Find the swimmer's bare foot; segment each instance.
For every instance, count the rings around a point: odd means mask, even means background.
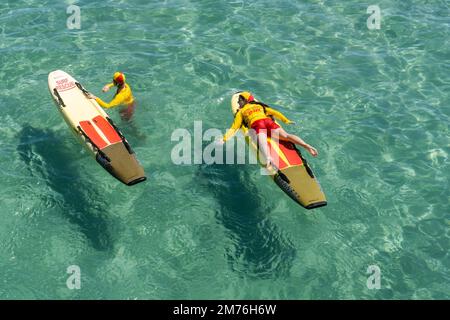
[[[277,168],[274,165],[271,159],[268,159],[266,163],[265,168],[270,174],[274,174],[277,172]]]

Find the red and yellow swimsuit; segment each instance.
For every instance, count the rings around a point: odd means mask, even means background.
[[[280,112],[268,107],[265,108],[261,105],[257,103],[248,103],[236,113],[234,121],[232,125],[225,135],[222,141],[226,141],[232,137],[241,127],[244,123],[256,131],[258,135],[262,129],[267,130],[267,135],[270,136],[270,131],[280,127],[268,116],[273,116],[278,119],[286,123],[292,122],[287,118]]]

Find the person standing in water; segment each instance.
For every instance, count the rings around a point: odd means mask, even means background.
[[[273,163],[267,148],[267,138],[273,136],[281,140],[289,141],[306,149],[312,156],[316,157],[319,153],[315,148],[308,144],[299,137],[288,133],[276,123],[272,118],[272,116],[282,121],[287,124],[292,124],[294,123],[284,116],[282,113],[271,108],[267,105],[263,103],[255,101],[254,98],[250,92],[241,92],[239,96],[239,109],[235,115],[234,121],[231,127],[226,133],[220,143],[224,143],[233,136],[241,127],[243,125],[247,126],[256,137],[257,142],[260,149],[267,162],[265,167],[270,168]]]
[[[104,86],[102,91],[105,92],[109,91],[113,87],[117,87],[117,90],[113,100],[108,103],[105,102],[101,99],[91,94],[91,98],[95,99],[100,106],[104,108],[112,108],[120,106],[121,108],[119,113],[122,119],[127,121],[131,120],[134,112],[135,106],[135,100],[132,93],[130,86],[126,83],[126,79],[125,75],[121,72],[116,72],[113,77],[113,82],[108,84]]]

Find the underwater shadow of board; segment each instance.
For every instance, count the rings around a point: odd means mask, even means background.
[[[17,148],[18,153],[30,171],[32,175],[36,174],[41,175],[52,189],[63,197],[64,203],[60,206],[62,211],[71,223],[78,225],[80,229],[92,245],[96,250],[107,251],[113,249],[113,240],[108,230],[110,225],[107,213],[108,207],[105,202],[98,200],[102,198],[97,190],[93,189],[91,184],[87,183],[80,178],[81,174],[78,170],[78,166],[73,164],[73,157],[78,150],[66,150],[63,142],[66,138],[66,133],[62,138],[50,130],[44,130],[32,127],[28,125],[23,128],[19,135],[20,142]],[[36,155],[41,157],[44,160],[45,168],[41,163],[34,163],[41,160]]]
[[[296,249],[288,238],[269,219],[270,208],[264,205],[264,200],[258,194],[258,190],[249,180],[249,168],[245,168],[245,165],[204,165],[199,168],[197,179],[206,190],[214,195],[221,209],[215,214],[217,219],[228,231],[234,246],[227,249],[227,255],[231,268],[236,272],[247,277],[262,279],[288,277],[296,255]],[[258,170],[256,166],[250,169]]]

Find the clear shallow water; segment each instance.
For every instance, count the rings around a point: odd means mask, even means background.
[[[119,1],[81,1],[82,30],[66,30],[66,2],[28,0],[0,3],[1,152],[0,298],[79,299],[117,298],[122,299],[266,299],[370,299],[449,298],[450,203],[449,199],[450,39],[449,3],[445,1],[378,1],[382,14],[381,30],[369,31],[366,26],[368,4],[352,1]],[[172,130],[178,128],[193,129],[194,120],[203,120],[203,128],[225,128],[233,121],[228,107],[231,94],[238,89],[252,90],[262,100],[276,106],[300,125],[289,128],[319,149],[320,157],[310,161],[328,197],[328,207],[305,212],[252,166],[174,166],[170,160]],[[126,134],[149,175],[149,182],[129,188],[112,179],[85,153],[70,133],[51,100],[47,88],[47,74],[56,68],[71,73],[95,94],[108,98],[99,91],[117,69],[125,71],[139,103],[134,124],[121,123],[116,110],[109,112]],[[68,290],[66,268],[75,264],[82,269],[82,290]],[[381,268],[381,290],[368,290],[366,268],[375,264]]]

